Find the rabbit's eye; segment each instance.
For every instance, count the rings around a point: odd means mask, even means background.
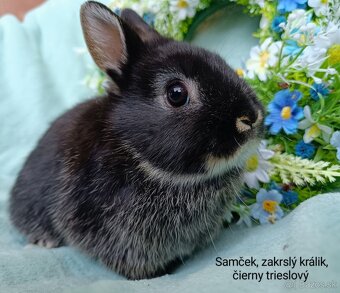
[[[167,89],[167,98],[169,103],[174,107],[179,107],[184,105],[188,103],[189,99],[188,94],[188,92],[184,84],[178,81],[176,81],[168,86]]]

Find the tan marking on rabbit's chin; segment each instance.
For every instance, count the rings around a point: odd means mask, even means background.
[[[135,159],[139,161],[138,168],[144,172],[148,176],[153,179],[157,179],[161,182],[171,183],[173,185],[180,185],[195,184],[199,182],[205,181],[219,175],[222,175],[229,170],[235,167],[243,168],[247,159],[252,154],[256,152],[257,147],[259,143],[259,140],[252,140],[244,145],[230,158],[218,158],[211,156],[208,157],[206,164],[206,173],[176,174],[162,169],[155,166],[151,163],[143,158],[136,150],[127,144],[124,145],[125,149],[128,149]]]
[[[221,157],[216,157],[212,155],[208,155],[206,162],[206,170],[208,174],[212,177],[220,175],[224,173],[228,170],[234,167],[244,168],[246,160],[254,153],[256,152],[259,142],[259,140],[252,140],[242,146],[231,156],[227,158]]]
[[[161,184],[164,183],[169,183],[172,185],[181,185],[196,184],[211,178],[213,176],[208,173],[202,173],[180,174],[172,173],[157,167],[153,165],[149,161],[144,159],[141,154],[127,143],[124,144],[124,149],[128,150],[131,155],[133,156],[135,160],[139,162],[137,167],[146,174],[149,178],[158,180]]]

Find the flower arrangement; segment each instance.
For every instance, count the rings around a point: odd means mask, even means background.
[[[340,189],[340,25],[340,2],[336,0],[231,0],[156,0],[114,0],[111,5],[113,10],[130,7],[140,14],[145,20],[162,34],[180,40],[186,37],[194,20],[208,9],[214,6],[218,8],[231,2],[244,6],[245,12],[252,16],[257,15],[261,16],[260,27],[253,35],[259,39],[259,45],[250,49],[250,58],[244,62],[244,68],[239,68],[235,71],[249,82],[268,111],[264,121],[267,128],[266,136],[260,145],[257,152],[248,158],[244,180],[245,186],[238,203],[233,205],[232,210],[226,217],[229,222],[235,216],[239,219],[237,223],[243,223],[250,226],[253,220],[262,223],[274,223],[305,200],[317,194]],[[87,83],[101,92],[105,76],[96,69],[93,74],[87,77]]]

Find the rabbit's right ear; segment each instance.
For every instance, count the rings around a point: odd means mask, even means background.
[[[127,52],[126,39],[121,21],[118,16],[113,13],[112,11],[102,4],[97,2],[89,1],[82,5],[80,14],[81,18],[81,23],[86,44],[93,59],[100,69],[105,72],[114,71],[119,75],[121,74],[121,68],[127,61]]]

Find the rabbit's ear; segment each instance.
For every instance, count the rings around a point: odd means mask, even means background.
[[[157,31],[152,28],[134,11],[130,9],[123,9],[120,16],[123,21],[136,33],[143,42],[151,40],[156,38],[160,38],[161,37]]]
[[[114,71],[118,74],[121,74],[122,67],[127,61],[127,55],[126,40],[122,24],[118,16],[117,16],[109,9],[105,6],[97,2],[89,1],[82,5],[80,14],[81,18],[81,23],[86,44],[95,63],[105,72]]]

